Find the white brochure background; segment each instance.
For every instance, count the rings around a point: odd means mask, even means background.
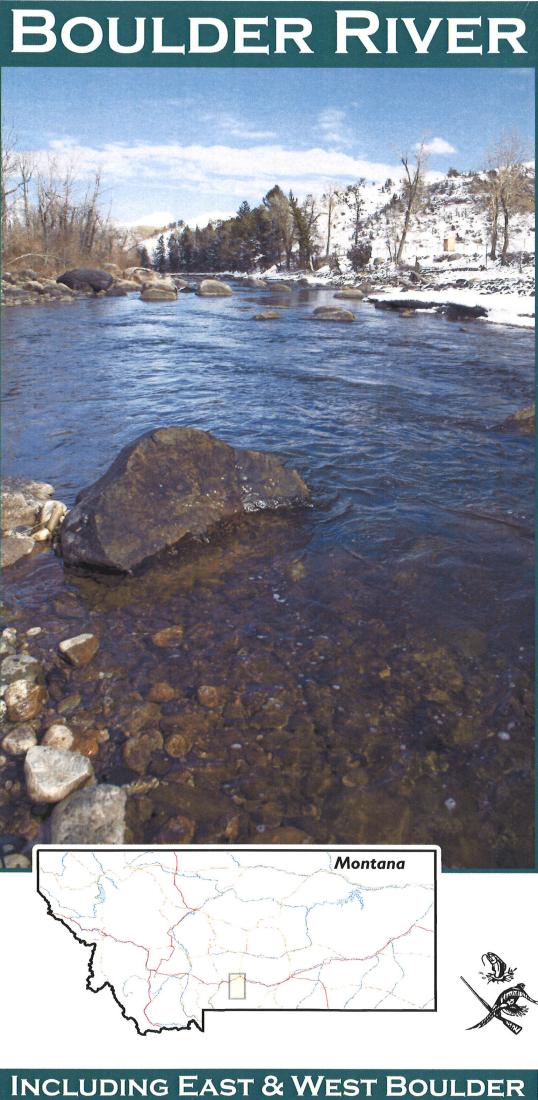
[[[37,895],[33,873],[0,874],[0,1009],[1,1063],[3,1068],[113,1068],[138,1069],[224,1068],[445,1069],[536,1069],[538,1065],[538,1005],[530,1005],[518,1037],[495,1020],[479,1031],[465,1030],[480,1019],[481,1007],[459,980],[462,973],[487,999],[492,987],[476,980],[483,951],[494,951],[517,969],[514,981],[524,981],[531,996],[538,1000],[538,874],[454,873],[440,875],[438,898],[438,1013],[295,1013],[206,1013],[204,1034],[195,1029],[138,1037],[132,1023],[124,1020],[108,989],[96,994],[85,990],[89,950],[78,944],[61,924],[47,916],[45,902]]]

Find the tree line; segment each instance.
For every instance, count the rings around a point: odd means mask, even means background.
[[[164,233],[158,238],[153,258],[153,266],[161,272],[228,271],[248,272],[257,267],[268,268],[274,266],[290,269],[313,270],[320,261],[334,260],[331,249],[337,205],[344,206],[352,224],[351,245],[348,255],[352,263],[365,264],[371,255],[371,244],[362,238],[364,200],[362,192],[364,179],[343,189],[330,186],[319,200],[309,193],[302,201],[290,191],[287,195],[278,184],[269,190],[259,205],[251,207],[247,201],[242,202],[235,216],[194,229],[182,222],[176,224],[165,239]],[[149,259],[146,250],[140,254],[143,263]]]
[[[428,145],[422,140],[411,154],[401,155],[402,178],[398,186],[389,177],[381,189],[388,197],[375,221],[365,215],[364,178],[343,188],[330,184],[319,199],[310,194],[300,201],[291,191],[287,194],[276,184],[256,207],[244,201],[235,216],[194,229],[182,222],[176,223],[166,237],[159,235],[151,263],[160,272],[249,271],[275,266],[281,269],[312,270],[325,263],[338,271],[340,258],[333,246],[334,236],[344,223],[349,244],[346,257],[355,272],[360,272],[369,263],[376,240],[381,233],[390,260],[399,266],[404,260],[409,234],[416,220],[428,207],[432,188],[427,183]],[[508,263],[511,229],[514,215],[534,210],[534,180],[525,167],[525,150],[520,137],[514,133],[503,133],[488,154],[482,171],[471,173],[472,188],[486,221],[489,257]],[[151,267],[147,249],[142,249],[140,262]],[[452,168],[447,175],[456,177],[461,173]]]

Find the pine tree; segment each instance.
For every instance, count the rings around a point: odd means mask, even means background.
[[[158,239],[153,258],[153,266],[156,271],[163,273],[166,271],[166,259],[164,237],[162,233]]]
[[[180,265],[180,239],[177,232],[171,232],[168,242],[168,270],[173,273],[176,273],[181,270]]]

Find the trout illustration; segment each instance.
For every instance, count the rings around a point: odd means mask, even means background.
[[[482,976],[486,979],[488,983],[499,983],[512,981],[514,977],[516,968],[510,968],[495,952],[486,952],[482,957],[481,961],[487,960],[491,968],[489,972],[483,973]]]

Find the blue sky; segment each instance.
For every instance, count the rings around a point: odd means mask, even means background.
[[[534,115],[534,78],[531,70],[429,69],[297,69],[287,70],[237,69],[11,69],[2,72],[4,123],[13,128],[20,149],[54,153],[59,166],[70,161],[83,182],[95,168],[101,167],[106,195],[114,218],[126,223],[162,224],[180,218],[191,222],[232,213],[243,198],[256,203],[276,181],[304,196],[310,189],[319,193],[328,182],[348,182],[362,175],[375,182],[395,173],[401,151],[411,151],[423,136],[431,146],[429,165],[433,171],[446,171],[451,165],[464,170],[481,167],[485,152],[503,128],[519,130],[533,153]]]

